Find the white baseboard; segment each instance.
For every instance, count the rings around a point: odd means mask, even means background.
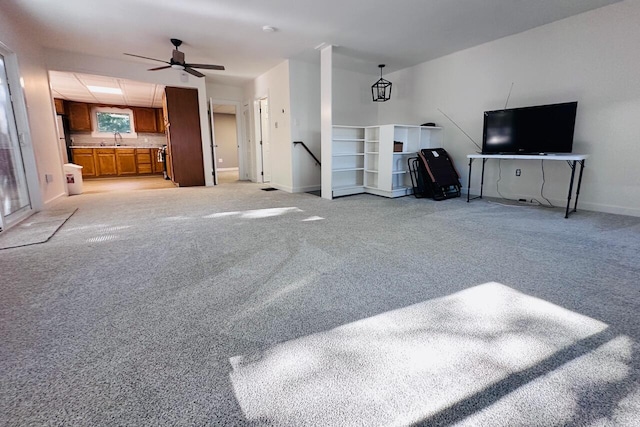
[[[230,168],[218,168],[217,170],[218,172],[235,171],[239,171],[239,168],[237,167],[234,167]]]
[[[310,185],[312,186],[293,187],[293,193],[300,193],[305,192],[316,191],[321,190],[321,185]]]
[[[63,192],[49,199],[43,203],[43,207],[47,207],[61,199],[68,196],[68,194],[67,192]]]
[[[581,210],[598,212],[621,215],[640,217],[640,208],[609,205],[584,201],[579,198],[577,209],[578,213]],[[535,199],[543,203],[546,201],[538,195],[518,195],[516,196],[505,194],[506,197],[515,200],[522,198],[529,200],[530,199]],[[554,206],[564,208],[565,208],[568,200],[549,199]],[[501,198],[497,195],[490,195],[484,194],[483,197],[494,198]],[[571,199],[570,208],[572,210],[575,202],[575,196]],[[474,197],[479,196],[479,194],[472,191],[469,196]],[[466,189],[461,190],[461,194],[466,197]]]

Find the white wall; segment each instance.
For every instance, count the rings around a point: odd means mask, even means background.
[[[208,121],[207,93],[204,78],[189,76],[186,82],[181,81],[181,73],[171,69],[162,71],[152,72],[147,71],[148,64],[135,61],[117,60],[57,50],[45,50],[46,64],[50,70],[82,73],[123,78],[138,81],[161,84],[168,86],[194,88],[198,90],[198,96],[203,156],[203,162],[205,181],[205,185],[213,186],[210,128]]]
[[[26,113],[28,120],[28,129],[19,129],[25,136],[24,140],[25,144],[22,148],[30,186],[30,191],[33,207],[37,210],[59,197],[64,196],[66,192],[57,135],[53,103],[49,86],[48,74],[42,56],[42,50],[37,42],[32,39],[27,27],[21,26],[19,22],[8,18],[5,14],[0,14],[0,42],[16,55],[20,76],[24,83],[24,104],[21,99],[16,102],[17,107],[26,104]],[[48,174],[52,176],[53,180],[47,183],[44,177]],[[17,117],[19,127],[22,121]],[[16,112],[20,117],[20,111]]]
[[[226,114],[214,113],[214,123],[216,151],[216,166],[219,168],[238,168],[238,143],[237,138],[236,115],[232,114]]]
[[[380,124],[378,121],[378,103],[372,101],[371,92],[371,87],[379,78],[379,76],[364,74],[339,68],[333,67],[332,71],[333,75],[333,125],[350,125],[367,126]],[[334,53],[334,57],[339,55]]]
[[[205,82],[206,86],[207,98],[212,98],[222,100],[226,100],[239,102],[243,102],[243,87],[238,87],[218,84],[209,82]]]
[[[451,117],[480,144],[482,139],[483,111],[503,108],[512,81],[514,85],[508,108],[577,100],[579,102],[573,152],[592,155],[586,164],[579,208],[640,216],[640,176],[637,172],[640,153],[640,89],[638,48],[640,41],[640,0],[627,0],[622,2],[569,18],[393,73],[387,78],[394,83],[395,99],[379,106],[379,122],[421,123],[432,120],[445,127],[445,147],[453,157],[466,184],[466,155],[478,149],[436,109],[441,109]],[[500,192],[507,197],[539,198],[542,179],[540,162],[503,161]],[[545,162],[546,182],[543,193],[557,205],[565,205],[570,169],[561,162]],[[490,161],[485,177],[485,195],[497,196],[498,165]],[[515,177],[515,168],[522,168],[522,177]]]
[[[332,200],[332,154],[332,137],[333,115],[333,46],[329,45],[323,48],[320,53],[321,57],[320,69],[321,107],[321,141],[322,153],[321,162],[324,165],[321,172],[321,194],[322,198]]]
[[[292,167],[292,147],[290,111],[289,66],[289,61],[285,61],[257,78],[245,87],[244,98],[253,101],[265,97],[269,99],[270,134],[271,186],[289,192],[293,192]],[[260,147],[256,145],[256,152],[260,154]],[[254,122],[260,118],[254,117]],[[257,165],[262,164],[258,160]],[[257,176],[261,176],[258,170]]]
[[[320,110],[320,65],[299,61],[290,60],[290,79],[292,126],[292,141],[303,141],[317,158],[321,159]],[[320,190],[320,180],[321,168],[306,151],[302,146],[298,145],[292,148],[293,170],[293,192],[300,192]]]

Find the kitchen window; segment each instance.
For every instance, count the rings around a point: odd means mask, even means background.
[[[101,138],[114,138],[117,134],[124,138],[138,138],[135,129],[133,110],[125,108],[103,107],[94,107],[91,112],[92,128],[92,137]]]

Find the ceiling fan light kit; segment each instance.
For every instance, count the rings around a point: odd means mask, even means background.
[[[170,61],[166,61],[134,54],[124,53],[125,55],[135,57],[161,62],[167,64],[166,66],[162,66],[149,69],[148,71],[156,71],[171,68],[186,72],[197,77],[203,77],[206,75],[194,69],[196,68],[214,70],[225,70],[225,67],[220,65],[206,64],[200,64],[186,63],[184,53],[177,48],[183,43],[180,39],[171,38],[170,40],[174,47]]]
[[[385,66],[385,64],[379,64],[380,72],[380,79],[373,84],[371,88],[372,90],[372,98],[374,102],[385,102],[389,100],[391,92],[392,84],[390,81],[386,80],[382,77],[382,70]]]

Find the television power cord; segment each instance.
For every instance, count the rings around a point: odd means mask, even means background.
[[[545,197],[543,193],[545,182],[544,163],[543,165],[544,160],[541,160],[542,170],[542,180],[541,195],[545,200],[548,204],[541,203],[538,199],[534,198],[530,199],[532,203],[536,202],[535,206],[547,208],[555,208],[555,206]],[[506,197],[501,193],[499,188],[499,184],[502,178],[501,159],[498,159],[499,170],[499,174],[498,179],[496,182],[496,190],[501,199],[512,202],[525,203],[520,200]],[[490,203],[497,204],[502,206],[511,207],[522,208],[526,207],[531,206],[531,204],[523,205],[516,205],[506,204],[497,202],[487,201]]]

